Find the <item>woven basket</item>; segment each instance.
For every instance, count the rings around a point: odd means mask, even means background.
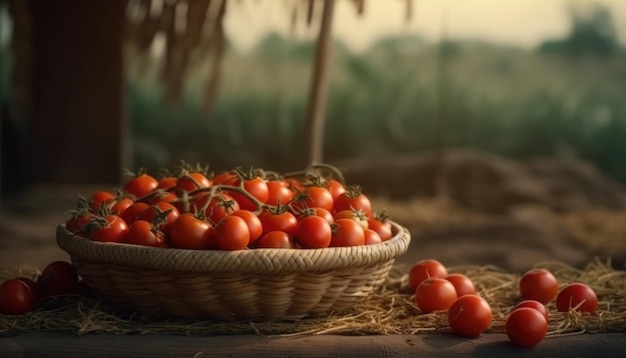
[[[344,310],[363,300],[384,283],[395,258],[405,253],[410,243],[410,235],[407,229],[392,222],[394,238],[380,244],[350,247],[315,249],[257,249],[232,251],[168,249],[132,245],[95,242],[70,233],[63,224],[57,227],[57,244],[69,254],[79,273],[90,287],[120,306],[140,311],[148,315],[160,318],[209,319],[222,321],[245,320],[259,320],[323,315]]]

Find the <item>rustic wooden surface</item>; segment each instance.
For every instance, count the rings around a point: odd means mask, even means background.
[[[7,358],[48,357],[118,357],[158,358],[163,357],[249,357],[270,356],[274,358],[285,357],[434,357],[580,357],[623,357],[626,350],[626,334],[621,333],[601,334],[587,334],[549,338],[532,349],[522,348],[511,345],[504,334],[489,334],[473,339],[469,339],[443,334],[402,335],[386,336],[311,336],[289,337],[237,336],[191,337],[186,336],[144,335],[129,336],[119,335],[91,335],[77,336],[65,333],[38,332],[18,335],[0,337],[0,355]]]

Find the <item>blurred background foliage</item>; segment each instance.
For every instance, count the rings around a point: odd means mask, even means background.
[[[585,12],[570,8],[571,29],[566,37],[547,40],[537,48],[531,50],[476,41],[457,41],[445,38],[437,44],[418,37],[388,37],[380,40],[363,53],[352,53],[340,42],[335,42],[325,130],[325,160],[329,162],[362,156],[375,160],[391,154],[431,151],[442,145],[446,148],[477,148],[516,158],[535,156],[574,155],[592,162],[605,172],[626,182],[626,167],[622,164],[626,153],[626,52],[620,44],[608,8],[598,5]],[[181,159],[209,163],[216,169],[242,165],[262,166],[279,170],[300,168],[304,162],[302,130],[314,49],[314,42],[299,42],[272,32],[251,51],[242,54],[227,45],[220,90],[215,106],[208,112],[203,111],[199,95],[207,69],[200,66],[189,72],[184,99],[179,107],[172,108],[163,103],[157,75],[146,76],[146,72],[156,74],[162,60],[154,57],[147,68],[129,68],[128,85],[137,165],[149,168],[164,167]]]

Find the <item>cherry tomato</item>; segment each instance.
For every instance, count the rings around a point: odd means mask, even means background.
[[[165,202],[158,202],[145,209],[138,217],[138,219],[147,221],[153,224],[166,235],[168,236],[174,223],[180,215],[179,211],[173,204]]]
[[[556,307],[559,312],[565,312],[571,309],[575,309],[576,311],[593,313],[596,309],[598,305],[598,299],[594,290],[587,285],[582,283],[570,283],[559,291],[556,301]]]
[[[289,188],[285,182],[278,180],[271,180],[266,183],[268,190],[268,198],[265,203],[269,205],[275,206],[279,205],[286,205],[291,202],[294,196],[293,192]]]
[[[493,314],[491,308],[485,299],[475,294],[468,294],[458,298],[450,307],[448,311],[448,322],[453,332],[458,335],[466,337],[476,337],[483,333],[492,324]]]
[[[329,190],[323,187],[315,186],[307,186],[304,190],[298,197],[296,200],[298,200],[297,206],[302,209],[309,208],[320,207],[325,209],[329,211],[333,211],[334,201],[332,195]]]
[[[124,191],[138,198],[142,197],[148,194],[157,188],[159,184],[159,181],[150,175],[145,173],[142,173],[132,178],[124,183],[123,188]]]
[[[363,228],[356,221],[349,219],[338,219],[331,226],[332,232],[332,236],[330,244],[331,247],[338,247],[355,246],[364,245],[365,241],[365,236]]]
[[[257,176],[250,179],[243,179],[243,188],[253,197],[261,203],[266,203],[269,197],[269,192],[267,184],[263,178]],[[242,209],[253,211],[259,209],[258,205],[244,194],[234,191],[229,191],[229,193],[239,204]],[[240,180],[238,180],[234,183],[235,187],[240,185]]]
[[[208,194],[203,194],[193,200],[191,207],[191,212],[201,211],[204,210],[204,214],[211,223],[216,224],[220,222],[225,217],[241,209],[239,203],[232,197],[228,194],[224,193],[219,193],[212,197]]]
[[[106,242],[120,242],[128,231],[128,225],[121,217],[114,215],[106,215],[106,216],[96,219],[88,237],[95,241]]]
[[[37,284],[41,297],[55,296],[60,295],[73,294],[78,292],[78,287],[79,277],[75,267],[67,261],[54,261],[46,266],[37,280]]]
[[[112,214],[120,216],[123,212],[129,208],[134,202],[134,200],[129,197],[121,197],[110,203],[110,211]]]
[[[16,277],[4,281],[0,286],[0,314],[7,315],[24,315],[33,309],[38,299],[37,294],[31,289],[35,285],[33,281],[24,277]]]
[[[262,224],[260,220],[257,215],[250,211],[245,209],[241,209],[234,212],[230,216],[238,216],[245,220],[249,230],[250,234],[250,243],[253,243],[260,238],[263,230]]]
[[[298,223],[296,235],[295,235],[297,243],[304,248],[324,248],[330,246],[332,234],[331,225],[325,219],[319,216],[308,216]]]
[[[263,234],[267,233],[271,231],[284,231],[289,235],[295,237],[297,230],[298,225],[298,221],[296,217],[292,213],[288,211],[278,212],[277,213],[266,210],[262,210],[264,211],[259,215],[263,228]]]
[[[241,217],[233,215],[229,215],[220,221],[215,228],[213,234],[213,243],[215,248],[221,250],[241,250],[246,248],[250,242],[250,232],[246,221]]]
[[[343,210],[338,212],[333,216],[334,220],[343,219],[350,219],[356,221],[364,230],[369,228],[368,219],[364,214],[358,211],[350,209],[351,210]]]
[[[452,273],[442,277],[451,282],[454,286],[456,290],[458,298],[459,297],[469,294],[476,294],[476,290],[473,282],[466,275],[459,273]]]
[[[369,228],[364,230],[364,239],[365,237],[364,244],[367,245],[371,245],[378,244],[383,242],[380,236],[377,232]]]
[[[71,232],[77,235],[85,237],[89,237],[89,225],[97,216],[89,212],[81,212],[74,215],[70,218],[66,224],[66,229]]]
[[[325,182],[324,186],[327,188],[334,200],[340,195],[344,193],[345,193],[346,189],[342,183],[335,179],[329,179]]]
[[[160,189],[167,190],[175,188],[178,178],[171,176],[166,176],[161,178],[160,177],[158,184],[157,189]]]
[[[89,204],[90,208],[94,210],[97,210],[104,206],[106,206],[115,200],[115,196],[111,192],[105,191],[95,191],[91,196]]]
[[[256,243],[256,248],[282,248],[295,249],[296,247],[295,239],[293,237],[282,231],[270,231],[262,236]]]
[[[422,313],[429,313],[433,311],[446,310],[456,301],[457,297],[456,291],[454,286],[451,282],[442,278],[432,277],[421,282],[415,292],[415,302]]]
[[[211,182],[203,173],[197,172],[189,172],[185,173],[178,178],[175,186],[177,191],[181,192],[182,191],[192,192],[193,191],[202,188],[206,188],[210,186]]]
[[[409,273],[409,286],[413,291],[418,287],[421,282],[428,278],[433,277],[445,277],[448,273],[446,267],[440,262],[436,260],[432,259],[425,259],[419,261],[413,265]]]
[[[539,311],[545,318],[547,322],[549,318],[549,314],[544,304],[538,301],[534,300],[524,300],[516,304],[512,310],[513,311],[519,308],[526,307],[535,309]]]
[[[555,298],[558,292],[558,283],[554,275],[550,271],[540,268],[527,271],[521,278],[519,282],[519,288],[522,299],[529,300],[535,300],[540,302],[543,304],[548,304]]]
[[[316,208],[308,208],[302,211],[298,214],[297,215],[298,220],[301,220],[308,216],[318,216],[323,218],[330,224],[334,223],[334,218],[331,212],[323,208],[319,207],[314,207]]]
[[[392,238],[393,234],[392,231],[392,227],[391,223],[387,217],[383,218],[375,215],[368,219],[368,228],[372,229],[378,233],[383,241],[386,241]]]
[[[367,217],[371,217],[372,213],[372,206],[370,201],[368,197],[361,192],[361,188],[357,187],[351,187],[342,194],[338,196],[334,202],[334,211],[339,212],[343,210],[356,210],[361,212]]]
[[[165,241],[164,234],[153,226],[150,222],[143,220],[136,220],[129,226],[129,230],[123,240],[124,243],[147,246],[159,247],[163,245]]]
[[[146,202],[150,204],[151,205],[153,205],[159,202],[164,202],[171,203],[177,200],[178,196],[172,192],[160,190],[155,190],[157,191],[153,191],[153,193],[150,197]]]
[[[132,224],[142,213],[150,207],[150,205],[144,202],[135,202],[129,206],[125,211],[118,215],[129,225]]]
[[[187,249],[208,249],[212,246],[211,242],[212,238],[213,227],[208,221],[202,220],[190,213],[183,213],[176,220],[173,225],[170,232],[169,238],[169,242],[173,247]]]
[[[522,307],[513,311],[506,320],[505,330],[508,337],[513,344],[522,347],[534,347],[544,339],[548,328],[548,324],[543,314],[534,308],[526,307]]]

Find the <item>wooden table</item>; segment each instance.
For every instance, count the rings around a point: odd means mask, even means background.
[[[118,358],[133,357],[192,357],[196,358],[211,357],[349,357],[526,357],[623,357],[626,350],[626,333],[581,334],[548,338],[532,349],[520,348],[511,345],[505,334],[486,334],[473,340],[445,334],[396,335],[380,336],[344,336],[332,335],[285,337],[248,335],[232,336],[212,336],[208,337],[153,334],[133,335],[88,334],[79,336],[68,333],[48,332],[35,332],[0,337],[0,357],[114,357]]]

